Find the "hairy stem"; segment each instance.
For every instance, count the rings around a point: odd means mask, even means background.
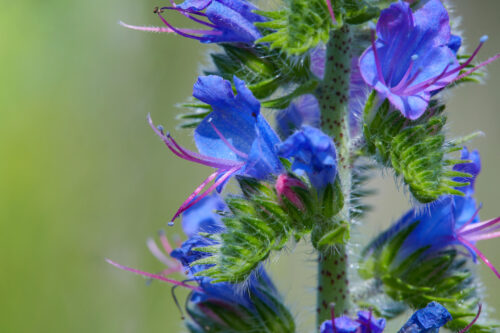
[[[321,126],[323,131],[333,137],[337,149],[338,159],[338,174],[342,187],[345,204],[341,211],[330,221],[326,222],[326,229],[322,226],[322,232],[328,231],[329,227],[344,221],[349,221],[349,203],[351,187],[350,142],[348,101],[349,97],[350,68],[351,64],[351,37],[349,25],[345,25],[340,29],[331,31],[326,53],[324,78],[318,90],[318,98],[321,109]],[[349,297],[347,272],[348,262],[346,246],[340,245],[323,249],[319,252],[318,269],[317,320],[318,325],[330,318],[330,311],[329,304],[334,303],[337,316],[349,310]]]

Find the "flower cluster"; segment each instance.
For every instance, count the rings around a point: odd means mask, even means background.
[[[219,46],[210,54],[216,68],[207,68],[193,86],[192,99],[184,106],[197,109],[184,117],[190,120],[196,150],[187,149],[148,116],[150,126],[174,156],[212,169],[205,180],[187,196],[168,222],[169,227],[180,217],[186,240],[172,247],[165,232],[160,233],[161,248],[153,239],[147,243],[152,254],[166,266],[159,274],[148,273],[108,261],[119,268],[190,290],[186,305],[188,331],[195,333],[249,332],[288,333],[296,331],[295,322],[265,267],[271,254],[282,250],[292,241],[309,240],[315,251],[318,264],[316,331],[323,333],[383,333],[389,320],[409,310],[415,311],[399,333],[433,333],[443,327],[463,333],[473,327],[485,333],[494,327],[485,322],[477,323],[481,308],[481,295],[475,291],[478,279],[467,263],[483,260],[500,279],[500,274],[476,245],[478,241],[500,237],[500,217],[481,222],[478,215],[479,207],[474,198],[476,178],[482,169],[479,154],[462,146],[471,137],[448,139],[442,91],[474,79],[477,70],[499,58],[499,54],[474,67],[473,62],[487,38],[483,37],[471,55],[464,54],[461,37],[451,27],[446,5],[439,0],[377,1],[286,0],[280,10],[266,12],[247,0],[187,0],[178,4],[170,0],[170,5],[154,8],[162,27],[125,26],[139,31],[166,32]],[[348,284],[354,273],[347,254],[354,252],[350,233],[368,208],[362,200],[373,192],[362,188],[372,168],[391,168],[411,190],[415,205],[400,219],[366,246],[360,257],[358,283]],[[167,16],[176,12],[202,29],[180,28],[173,25]],[[479,314],[472,320],[472,309],[478,306]],[[240,190],[226,184],[232,181]],[[461,149],[461,159],[455,156]]]

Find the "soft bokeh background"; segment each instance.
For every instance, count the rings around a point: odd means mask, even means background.
[[[149,111],[157,121],[173,129],[175,125],[176,104],[188,97],[204,56],[204,47],[194,41],[177,37],[128,31],[117,24],[120,19],[135,24],[159,24],[151,9],[160,3],[150,0],[69,1],[63,0],[4,2],[0,15],[0,332],[181,332],[180,314],[173,304],[168,286],[157,283],[147,286],[143,279],[107,265],[103,258],[108,257],[127,265],[157,272],[161,267],[146,250],[145,240],[163,227],[177,205],[203,178],[207,170],[173,157],[153,134],[144,119]],[[451,132],[458,135],[481,129],[488,135],[472,143],[482,151],[484,169],[477,185],[478,198],[484,203],[482,218],[489,218],[500,215],[498,202],[500,147],[500,62],[490,66],[488,85],[459,88],[449,103]],[[308,248],[298,247],[291,256],[283,255],[273,266],[274,274],[291,307],[300,317],[302,332],[308,331],[312,322],[314,269]],[[474,46],[482,34],[490,34],[490,41],[481,53],[482,60],[500,50],[499,19],[500,4],[497,0],[455,1],[468,44]],[[396,190],[391,175],[373,183],[380,194],[371,200],[378,208],[369,216],[368,225],[357,229],[361,235],[370,235],[400,215],[407,205],[404,195]],[[483,264],[478,269],[484,280],[489,304],[500,310],[500,283]],[[480,244],[481,249],[500,267],[499,240]],[[175,132],[182,143],[192,144],[187,132]]]

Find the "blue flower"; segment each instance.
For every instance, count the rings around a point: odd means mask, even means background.
[[[388,98],[391,104],[409,119],[417,119],[425,112],[433,92],[438,91],[454,81],[462,69],[468,66],[487,38],[482,38],[479,46],[467,61],[460,65],[455,54],[461,42],[450,34],[449,15],[440,0],[431,0],[413,14],[408,3],[400,1],[383,10],[377,24],[377,40],[372,39],[372,46],[367,49],[360,58],[360,67],[362,76],[366,83],[372,87],[384,98]]]
[[[447,247],[463,246],[469,253],[475,262],[479,256],[500,279],[500,274],[479,249],[475,245],[475,241],[500,237],[500,217],[483,222],[479,221],[477,204],[473,196],[473,184],[465,192],[465,196],[443,196],[436,202],[419,209],[411,209],[391,227],[377,238],[372,245],[376,248],[402,230],[415,223],[419,223],[407,237],[400,248],[396,258],[396,262],[401,262],[416,251],[425,247],[429,248],[421,256],[428,256]],[[474,184],[476,178],[480,170],[480,159],[477,151],[470,152],[465,147],[462,153],[462,159],[473,161],[455,166],[455,170],[470,172],[474,177],[465,180]]]
[[[292,101],[292,103],[285,109],[278,112],[276,116],[277,128],[282,137],[287,137],[289,136],[303,125],[307,125],[318,128],[320,124],[320,110],[318,101],[312,94],[307,94],[299,97]]]
[[[178,144],[169,133],[165,134],[161,126],[155,127],[149,118],[150,125],[174,154],[184,159],[217,169],[185,200],[172,219],[172,222],[181,214],[216,189],[220,190],[225,183],[234,175],[242,175],[262,180],[273,174],[280,174],[283,168],[276,151],[276,146],[280,141],[277,135],[260,113],[260,103],[252,94],[243,81],[235,77],[234,81],[237,94],[233,93],[231,83],[218,76],[200,76],[193,89],[193,96],[211,106],[213,111],[201,122],[195,130],[194,137],[196,145],[200,153],[189,151]]]
[[[334,182],[337,172],[337,159],[335,146],[331,138],[318,129],[308,126],[303,126],[300,131],[296,132],[285,141],[278,146],[279,155],[286,158],[293,158],[292,170],[298,174],[306,174],[314,187],[319,190]]]
[[[347,316],[342,316],[331,320],[327,320],[321,324],[320,329],[320,333],[381,333],[384,331],[386,323],[385,319],[383,318],[378,319],[373,316],[371,312],[367,311],[359,311],[358,314],[358,318],[359,319],[355,320]],[[333,324],[335,324],[335,331],[333,328]]]
[[[238,42],[251,44],[262,36],[254,24],[266,20],[261,16],[253,12],[259,8],[244,0],[187,0],[180,4],[160,8],[156,8],[155,12],[160,18],[166,27],[148,27],[134,26],[122,23],[123,26],[136,30],[159,32],[176,33],[185,37],[198,40],[203,43],[213,43]],[[176,11],[204,27],[204,29],[193,29],[177,28],[170,24],[162,14],[166,11]],[[208,19],[208,23],[203,19]]]
[[[441,327],[443,327],[446,323],[452,319],[452,317],[448,311],[443,306],[436,302],[430,302],[426,307],[415,312],[412,316],[398,332],[399,333],[437,333]]]

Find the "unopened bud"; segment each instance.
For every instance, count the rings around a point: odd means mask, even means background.
[[[299,210],[304,211],[305,207],[303,202],[293,188],[306,188],[306,185],[300,180],[286,174],[282,174],[278,176],[275,186],[280,202],[281,202],[283,196],[296,206]]]

